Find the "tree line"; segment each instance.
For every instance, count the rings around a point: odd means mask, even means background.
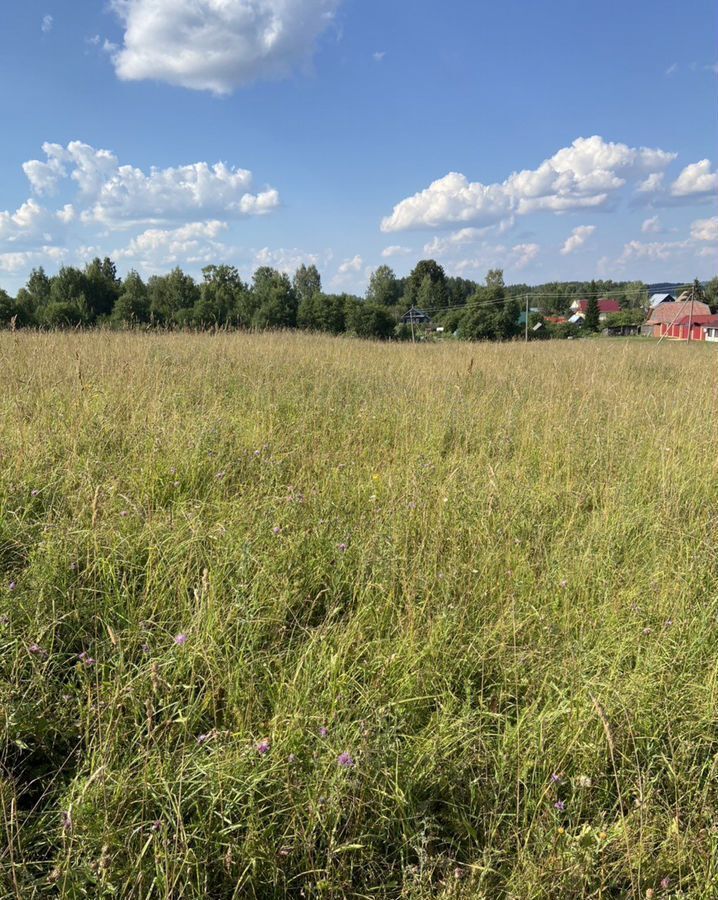
[[[204,268],[199,282],[178,267],[166,275],[151,276],[146,282],[134,269],[120,279],[114,262],[109,258],[95,258],[82,269],[65,265],[52,277],[41,267],[34,269],[14,299],[0,288],[0,326],[55,328],[101,325],[195,328],[233,327],[259,330],[297,328],[338,334],[348,332],[361,337],[385,339],[410,337],[411,328],[400,320],[411,306],[427,311],[435,325],[464,339],[510,340],[521,332],[520,315],[524,306],[539,307],[545,315],[565,313],[574,299],[590,297],[589,318],[596,313],[595,299],[604,293],[616,298],[625,310],[640,310],[647,301],[647,287],[641,282],[556,282],[539,286],[505,285],[501,269],[489,270],[483,285],[469,279],[447,276],[442,266],[432,259],[420,260],[408,276],[399,278],[389,266],[381,265],[372,273],[365,296],[324,292],[318,267],[301,265],[292,277],[269,266],[259,267],[247,283],[233,265],[209,265]],[[718,299],[718,278],[708,286]]]

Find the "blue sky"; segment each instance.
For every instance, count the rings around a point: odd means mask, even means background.
[[[122,273],[134,267],[147,276],[179,265],[196,275],[210,261],[232,262],[246,275],[263,263],[291,271],[302,261],[319,265],[326,289],[363,291],[370,271],[385,262],[404,275],[421,257],[434,256],[449,273],[480,279],[490,267],[502,266],[509,282],[601,277],[655,281],[710,277],[718,271],[717,169],[715,99],[718,78],[714,0],[601,0],[505,0],[501,3],[462,0],[158,0],[27,0],[0,10],[0,103],[4,135],[0,145],[0,285],[15,291],[35,265],[80,264],[93,255],[113,255]]]

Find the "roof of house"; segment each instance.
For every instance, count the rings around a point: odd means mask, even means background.
[[[701,325],[704,326],[711,326],[718,325],[718,314],[709,314],[707,315],[686,315],[676,321],[675,325],[683,326],[687,326],[691,324],[695,326]]]
[[[675,302],[675,297],[670,293],[655,293],[650,297],[649,302],[649,306],[653,308],[664,302]]]
[[[669,324],[680,318],[691,316],[695,319],[697,316],[706,315],[710,315],[710,309],[706,304],[699,301],[691,301],[679,305],[679,302],[659,305],[652,310],[646,324]]]
[[[430,322],[430,316],[423,310],[414,306],[412,306],[402,317],[402,319],[414,319],[414,320],[422,318]]]
[[[599,313],[612,313],[621,311],[621,307],[617,300],[603,298],[598,300]],[[582,314],[587,312],[589,301],[586,299],[579,301],[579,309]]]

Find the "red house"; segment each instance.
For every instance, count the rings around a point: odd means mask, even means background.
[[[718,328],[718,315],[699,314],[692,316],[688,315],[684,316],[672,323],[664,323],[660,326],[661,334],[676,340],[684,340],[703,341],[709,339],[713,333],[714,329]]]

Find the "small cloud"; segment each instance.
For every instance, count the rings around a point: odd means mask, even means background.
[[[666,69],[665,73],[667,76],[671,76],[677,72],[679,67],[677,63],[673,63]]]
[[[597,226],[590,225],[574,228],[571,234],[566,240],[560,251],[561,255],[567,255],[572,253],[582,247],[595,231]]]
[[[363,264],[362,256],[356,255],[354,258],[345,260],[341,263],[338,269],[338,274],[347,274],[350,272],[356,272],[360,271]]]
[[[660,223],[659,216],[655,214],[655,216],[645,219],[641,227],[642,233],[661,233],[663,229]]]
[[[378,51],[373,53],[373,58],[376,62],[380,62],[384,59],[386,55],[386,51]]]
[[[92,36],[85,39],[86,44],[96,47],[99,46],[102,40],[101,36],[98,33]]]
[[[46,34],[50,32],[53,28],[54,20],[52,15],[47,14],[43,17],[41,25],[41,31]]]
[[[717,75],[718,75],[718,62],[704,66],[705,70],[710,71]]]
[[[411,248],[397,245],[392,245],[383,249],[381,253],[383,258],[390,258],[396,256],[408,255],[412,252]]]

